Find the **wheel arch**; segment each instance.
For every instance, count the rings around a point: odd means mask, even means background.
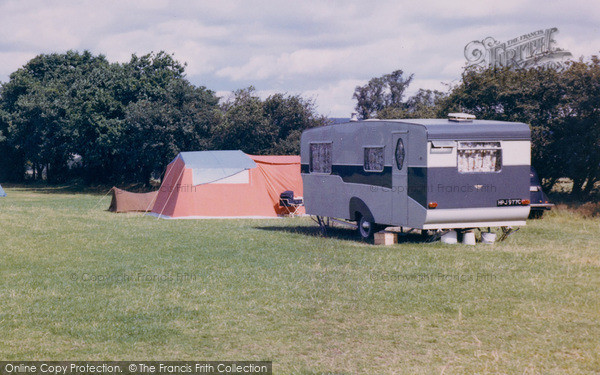
[[[374,218],[370,210],[364,201],[357,197],[351,197],[349,204],[349,214],[350,220],[358,220],[359,216],[357,214],[363,216],[367,220],[374,223]]]

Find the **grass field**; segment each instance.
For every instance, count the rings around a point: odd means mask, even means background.
[[[307,218],[267,220],[162,220],[137,214],[106,213],[109,197],[60,191],[11,188],[0,203],[0,360],[272,360],[275,374],[365,373],[370,374],[423,374],[502,373],[515,374],[600,373],[600,220],[560,207],[541,220],[533,221],[502,244],[469,246],[411,241],[386,248],[355,241],[349,231],[337,230],[328,238],[319,237],[315,225]]]

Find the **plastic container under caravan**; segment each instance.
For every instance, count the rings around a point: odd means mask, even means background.
[[[365,120],[310,129],[303,132],[301,139],[301,164],[306,212],[311,215],[356,221],[360,224],[373,225],[378,224],[426,230],[489,227],[524,226],[529,213],[530,132],[528,124],[480,120],[456,121],[449,119],[402,120]]]

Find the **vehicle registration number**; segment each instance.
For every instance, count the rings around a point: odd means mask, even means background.
[[[522,199],[499,199],[497,202],[497,206],[518,206],[522,205]]]

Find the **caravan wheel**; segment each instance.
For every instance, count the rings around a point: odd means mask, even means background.
[[[369,239],[373,234],[374,232],[374,228],[375,224],[369,221],[363,216],[361,215],[357,223],[358,227],[358,232],[362,239],[365,240]]]

